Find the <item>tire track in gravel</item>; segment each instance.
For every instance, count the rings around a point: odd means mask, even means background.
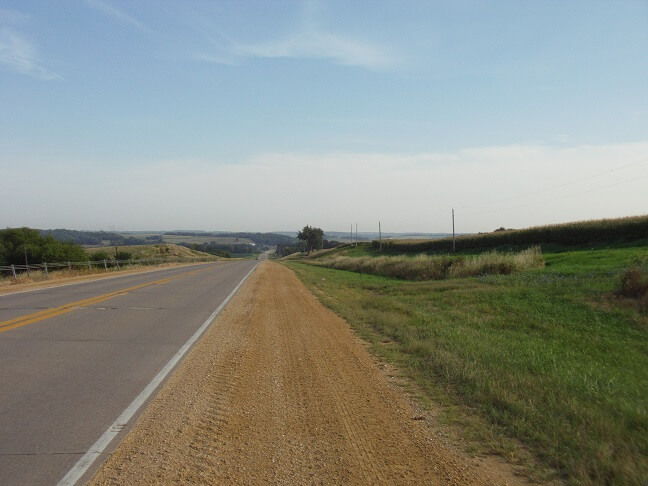
[[[249,279],[142,415],[137,424],[92,480],[91,484],[322,484],[517,484],[523,482],[507,469],[488,467],[442,444],[421,421],[411,419],[416,415],[401,391],[388,383],[377,364],[344,321],[322,306],[289,269],[273,262],[263,262]]]

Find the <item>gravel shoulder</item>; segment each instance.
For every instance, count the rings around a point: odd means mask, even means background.
[[[469,457],[434,433],[434,424],[420,416],[401,388],[388,380],[384,366],[372,357],[344,320],[322,306],[290,270],[274,262],[263,262],[249,279],[143,413],[134,428],[103,465],[90,484],[252,484],[263,483],[290,484],[524,484],[511,467],[494,459]]]

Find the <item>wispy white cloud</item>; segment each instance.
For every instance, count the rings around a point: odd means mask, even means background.
[[[33,77],[45,80],[59,80],[63,78],[60,75],[48,68],[38,56],[36,47],[34,43],[12,29],[7,27],[0,27],[0,64],[9,69],[16,72]]]
[[[20,24],[25,22],[29,18],[26,14],[14,10],[4,9],[0,8],[0,23],[5,24]]]
[[[317,31],[305,31],[280,40],[256,44],[238,46],[237,54],[245,56],[264,58],[290,58],[313,59],[326,59],[338,64],[378,70],[389,69],[398,64],[397,59],[384,48],[370,42],[332,33]]]
[[[105,0],[85,0],[85,3],[91,7],[123,24],[128,25],[142,31],[147,30],[146,25],[129,14],[117,8],[109,3]]]
[[[194,20],[194,28],[201,35],[209,40],[211,46],[194,57],[203,61],[224,64],[236,64],[246,59],[262,58],[267,59],[277,59],[282,58],[323,60],[337,64],[381,71],[394,68],[402,64],[402,57],[397,56],[390,48],[375,41],[358,36],[334,32],[324,27],[320,26],[315,12],[307,8],[302,21],[295,29],[271,39],[259,42],[244,42],[225,35],[211,25],[207,25],[205,19]]]
[[[339,65],[352,66],[379,71],[391,69],[399,65],[399,60],[386,49],[370,42],[331,33],[313,31],[298,33],[282,39],[253,44],[242,44],[229,40],[220,39],[214,42],[210,51],[196,55],[195,59],[207,62],[232,65],[245,59],[256,58],[276,59],[281,58],[306,59],[320,59],[329,61]]]

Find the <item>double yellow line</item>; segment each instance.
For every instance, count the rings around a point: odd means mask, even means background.
[[[208,269],[200,269],[171,277],[141,284],[90,298],[66,304],[61,306],[22,316],[0,322],[0,333],[26,325],[70,312],[76,309],[96,304],[112,298],[121,295],[152,285],[160,285],[179,278],[191,275],[207,270]]]

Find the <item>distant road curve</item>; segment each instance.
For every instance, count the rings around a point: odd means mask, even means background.
[[[257,261],[238,261],[188,266],[12,294],[0,295],[0,484],[14,485],[49,484],[72,484],[90,477],[131,426],[142,404],[211,322],[224,303],[256,265]]]

